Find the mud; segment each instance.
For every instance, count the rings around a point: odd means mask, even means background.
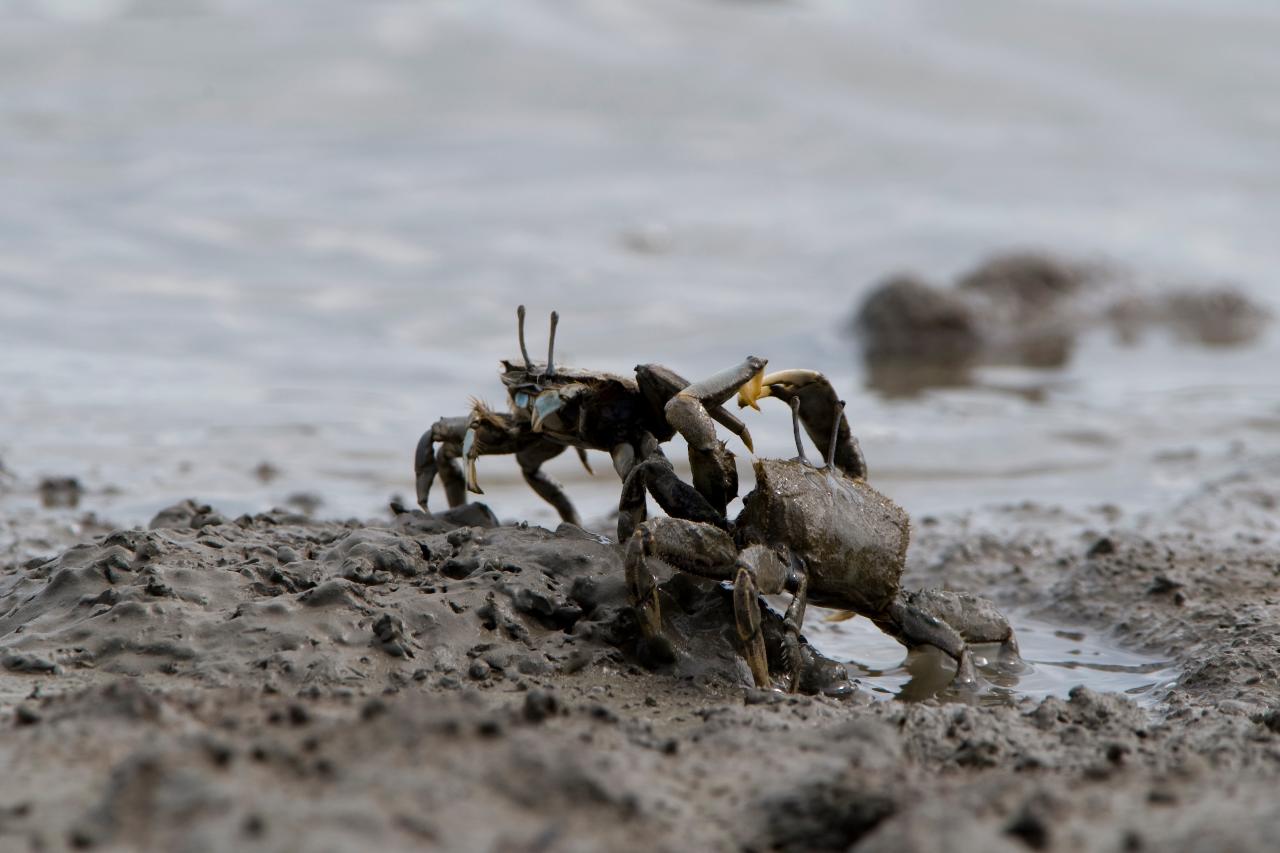
[[[909,272],[889,276],[870,290],[856,311],[849,326],[860,347],[871,386],[890,394],[909,395],[929,387],[951,387],[972,384],[972,370],[983,365],[1016,365],[1035,368],[1059,368],[1069,363],[1082,335],[1103,330],[1129,346],[1151,334],[1166,333],[1185,343],[1209,347],[1241,346],[1257,340],[1272,321],[1271,312],[1230,283],[1188,285],[1166,282],[1143,283],[1116,266],[1086,263],[1033,252],[995,254],[959,276],[952,287],[938,287]]]
[[[1150,707],[1081,687],[1068,696],[990,705],[949,696],[911,702],[875,700],[865,687],[846,697],[774,695],[753,689],[735,647],[725,591],[682,576],[666,581],[663,600],[678,651],[676,664],[651,669],[639,659],[616,546],[580,528],[499,527],[480,504],[437,518],[402,510],[379,522],[319,522],[287,509],[234,519],[190,500],[160,513],[146,530],[81,531],[79,545],[5,565],[0,578],[0,758],[0,839],[5,849],[642,850],[1272,850],[1280,819],[1272,791],[1280,774],[1280,564],[1276,556],[1280,460],[1255,460],[1248,472],[1199,488],[1168,514],[1127,517],[1112,506],[1078,512],[1031,504],[917,521],[908,583],[975,590],[1045,620],[1108,632],[1126,647],[1166,656],[1182,671],[1178,683]]]

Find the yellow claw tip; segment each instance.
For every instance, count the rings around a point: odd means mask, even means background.
[[[745,383],[738,389],[738,404],[740,408],[749,406],[755,410],[760,411],[757,401],[760,397],[769,395],[768,389],[763,383],[764,375],[762,367]]]

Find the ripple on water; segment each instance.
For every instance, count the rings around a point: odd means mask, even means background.
[[[987,685],[978,700],[985,704],[1013,703],[1022,697],[1040,699],[1050,696],[1066,697],[1079,684],[1095,691],[1127,694],[1142,706],[1158,703],[1180,674],[1172,662],[1122,649],[1099,632],[1054,625],[1035,618],[1011,616],[1026,667],[1020,672],[1010,672],[995,664],[993,646],[974,646],[975,660]],[[919,701],[931,698],[959,698],[947,690],[955,669],[950,659],[932,649],[911,653],[864,618],[835,622],[821,621],[822,610],[815,608],[808,623],[810,639],[826,655],[846,663],[852,675],[877,698]]]

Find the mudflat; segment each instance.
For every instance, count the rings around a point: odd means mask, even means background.
[[[1277,505],[1280,460],[1254,459],[1236,475],[1197,487],[1161,517],[1126,516],[1113,508],[1082,511],[1030,504],[917,520],[907,584],[977,591],[1017,611],[1106,633],[1120,646],[1169,658],[1181,676],[1142,708],[1127,696],[1077,687],[1066,696],[992,703],[946,694],[915,702],[878,700],[864,687],[842,698],[755,691],[734,644],[731,604],[721,588],[679,575],[665,581],[663,602],[679,652],[676,664],[652,670],[639,664],[618,546],[577,527],[500,526],[476,504],[434,518],[415,511],[367,522],[316,521],[283,510],[232,519],[190,500],[160,513],[146,529],[88,531],[58,554],[10,563],[0,575],[0,762],[0,840],[4,849],[327,850],[1268,850],[1280,833],[1280,684]]]

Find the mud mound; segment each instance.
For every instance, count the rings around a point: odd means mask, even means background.
[[[250,684],[273,690],[321,695],[344,690],[365,693],[424,679],[446,690],[556,672],[573,672],[602,659],[635,669],[636,627],[627,603],[620,552],[612,543],[565,524],[556,534],[536,527],[492,527],[491,514],[475,505],[438,518],[403,510],[385,527],[315,522],[283,511],[230,520],[209,507],[188,501],[160,512],[147,530],[118,531],[29,568],[10,590],[0,617],[0,665],[13,673],[48,673],[79,685],[117,676],[203,687]],[[697,652],[682,653],[669,671],[683,678],[743,683],[746,671],[734,642],[730,598],[719,586],[680,575],[664,585],[664,604],[677,648],[697,645]],[[777,618],[771,618],[770,644],[778,655]],[[488,527],[455,525],[450,519],[486,522]]]

